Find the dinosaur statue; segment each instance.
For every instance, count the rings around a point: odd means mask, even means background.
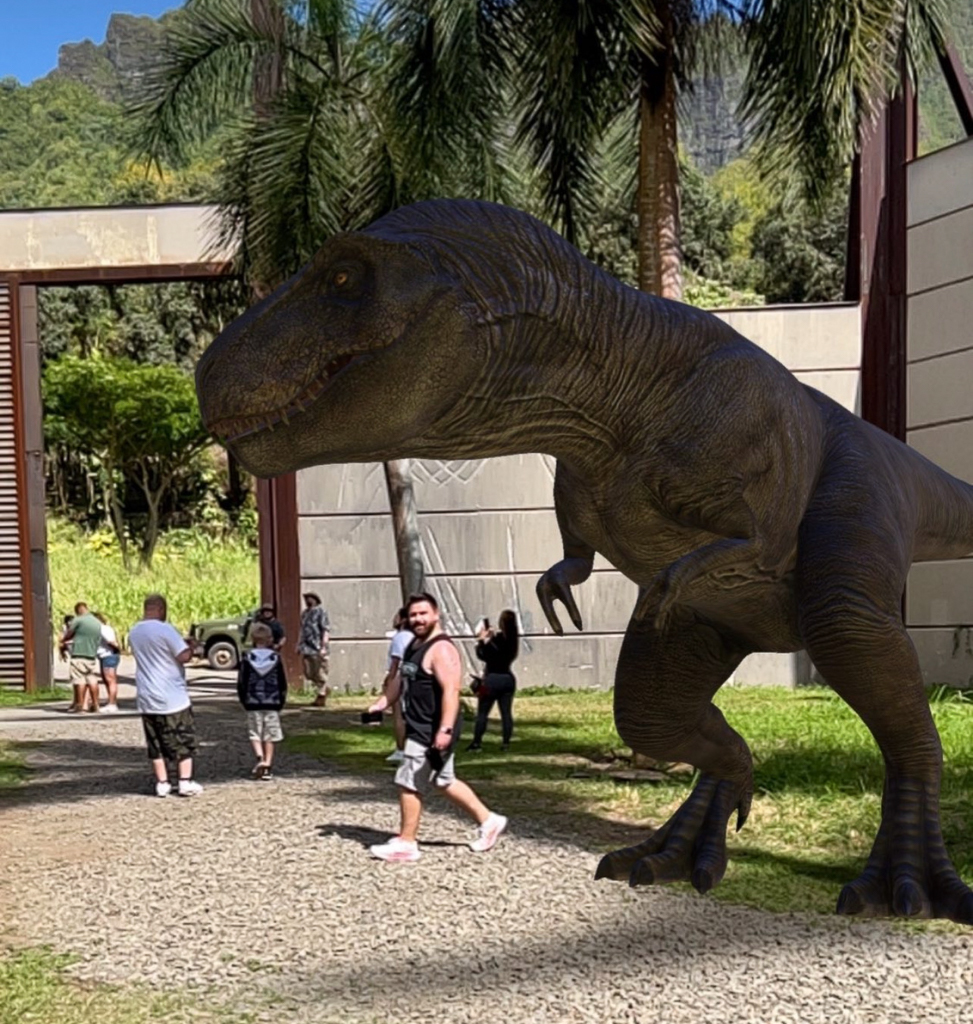
[[[962,556],[973,550],[973,489],[797,379],[776,360],[705,311],[631,290],[594,265],[557,234],[527,214],[482,201],[436,200],[401,208],[360,231],[332,237],[305,268],[223,331],[198,364],[197,387],[205,424],[252,473],[265,477],[317,464],[420,458],[469,459],[540,451],[557,458],[554,497],[565,557],[542,575],[536,590],[553,630],[563,632],[553,602],[560,600],[577,629],[583,626],[571,589],[588,579],[597,550],[641,588],[615,670],[614,711],[618,734],[635,752],[699,768],[699,780],[682,807],[641,844],[604,855],[596,875],[640,885],[688,880],[702,893],[719,883],[727,867],[726,828],[734,810],[738,830],[747,818],[753,789],[751,753],[710,699],[748,653],[806,649],[822,676],[868,725],[886,762],[881,825],[863,873],[840,891],[838,914],[940,917],[973,923],[973,894],[956,873],[943,846],[938,807],[942,752],[900,605],[911,562]]]

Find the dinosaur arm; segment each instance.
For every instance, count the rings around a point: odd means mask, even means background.
[[[565,504],[559,492],[564,485],[563,471],[559,463],[555,486],[555,506],[564,554],[564,558],[549,569],[538,580],[536,591],[543,610],[552,629],[559,635],[563,635],[563,629],[554,607],[554,599],[560,600],[564,605],[572,622],[579,631],[583,629],[582,619],[570,587],[584,583],[591,574],[595,552],[594,548],[576,535],[572,529]]]

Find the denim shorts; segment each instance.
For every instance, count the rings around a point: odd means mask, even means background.
[[[102,668],[117,668],[120,661],[120,655],[116,653],[112,654],[106,655],[100,658],[100,663]]]

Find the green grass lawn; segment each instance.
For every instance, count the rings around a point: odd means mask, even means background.
[[[210,1006],[206,999],[184,995],[166,995],[128,987],[124,989],[76,982],[64,973],[70,959],[43,949],[29,949],[14,951],[0,951],[0,1024],[147,1024],[157,1022],[169,1024],[218,1024],[242,1024],[253,1019],[253,1015]]]
[[[743,832],[729,834],[730,865],[723,883],[712,892],[716,899],[778,911],[808,910],[832,913],[842,884],[859,874],[879,824],[883,773],[881,758],[864,724],[845,704],[827,689],[723,688],[716,699],[731,724],[749,741],[755,759],[755,793],[752,812]],[[597,769],[626,753],[613,727],[609,692],[564,692],[519,694],[515,703],[516,733],[509,755],[500,754],[498,722],[492,720],[482,754],[464,752],[472,724],[468,713],[457,760],[460,776],[472,783],[489,804],[514,817],[521,816],[545,823],[554,834],[576,836],[580,845],[595,852],[633,843],[666,820],[688,794],[691,777],[678,773],[656,782],[614,780]],[[941,700],[931,703],[945,750],[942,804],[943,832],[957,868],[966,880],[973,881],[973,815],[968,802],[973,779],[973,704],[960,700]],[[392,777],[381,756],[391,749],[391,730],[360,727],[356,714],[371,698],[334,697],[317,730],[312,719],[302,719],[312,730],[287,738],[287,748],[314,755],[357,773],[380,773]]]
[[[14,786],[20,783],[27,771],[22,759],[14,753],[9,745],[0,740],[0,790]]]
[[[11,707],[28,706],[44,702],[70,700],[72,696],[71,688],[60,686],[42,688],[27,692],[18,687],[0,686],[0,707]]]

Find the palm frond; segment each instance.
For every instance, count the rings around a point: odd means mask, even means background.
[[[798,174],[808,199],[819,204],[840,177],[884,97],[897,89],[901,56],[905,56],[914,73],[921,66],[946,26],[943,0],[764,0],[760,13],[749,25],[748,39],[751,55],[741,108],[757,148],[758,164],[766,175],[781,182]]]
[[[388,144],[398,154],[403,191],[414,199],[449,194],[491,138],[495,137],[506,65],[498,0],[391,0],[381,8],[381,22],[390,46],[390,59],[383,75],[383,98],[388,111],[385,127],[396,136]]]
[[[538,169],[549,219],[573,242],[578,239],[580,221],[592,211],[598,181],[592,153],[619,110],[633,102],[636,70],[630,58],[634,47],[656,46],[656,25],[648,3],[604,2],[581,0],[571,5],[551,4],[543,0],[522,0],[516,6],[517,46],[515,52],[516,84],[521,98],[517,139],[528,145]]]
[[[247,109],[252,101],[253,73],[259,59],[276,55],[297,66],[310,66],[325,73],[302,39],[303,29],[291,19],[285,20],[285,35],[279,39],[253,23],[249,0],[190,0],[167,31],[164,46],[142,77],[137,95],[126,112],[135,129],[129,144],[139,158],[155,162],[183,163],[192,147],[206,138],[221,123]]]

